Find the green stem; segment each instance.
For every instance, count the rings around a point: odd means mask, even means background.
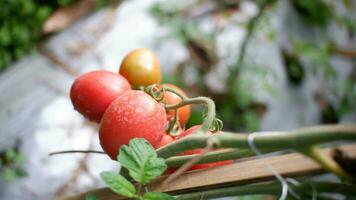
[[[86,153],[84,154],[91,153],[102,154],[106,154],[106,153],[102,151],[90,150],[68,150],[64,151],[60,151],[49,153],[49,156],[59,155],[60,154],[65,154],[80,153]]]
[[[266,184],[257,184],[253,185],[237,186],[215,189],[207,191],[191,193],[191,194],[180,195],[177,199],[180,200],[199,200],[202,196],[206,199],[234,196],[251,195],[272,195],[279,196],[281,193],[281,183],[277,182]],[[356,196],[356,187],[353,185],[341,183],[319,182],[306,182],[299,185],[295,185],[289,184],[289,185],[296,193],[300,194],[313,193],[315,190],[318,194],[327,193],[331,193],[347,195]]]
[[[177,109],[183,106],[191,104],[205,104],[207,107],[207,113],[202,125],[200,129],[197,131],[195,132],[199,132],[199,131],[204,133],[208,131],[214,120],[215,116],[215,106],[214,101],[207,97],[197,97],[195,98],[183,98],[183,100],[179,103],[172,105],[168,105],[164,108],[169,109]],[[173,92],[171,91],[175,91],[168,88],[165,90]]]
[[[356,125],[327,125],[323,126],[319,126],[300,129],[288,132],[267,132],[255,133],[253,142],[259,150],[271,150],[300,149],[304,147],[309,147],[314,145],[336,141],[340,141],[347,140],[356,141]],[[191,135],[169,144],[157,150],[158,156],[165,158],[167,158],[192,149],[204,148],[206,145],[208,140],[212,140],[217,141],[217,148],[245,148],[250,149],[248,141],[248,136],[245,134],[222,133],[224,134],[214,134],[209,136],[205,135]]]
[[[323,154],[320,147],[316,146],[312,146],[312,147],[305,149],[307,150],[302,150],[301,152],[308,156],[319,163],[324,169],[331,172],[335,174],[341,178],[349,181],[353,181],[353,178],[343,170],[340,166],[333,158],[328,155]]]
[[[138,183],[137,194],[139,197],[142,197],[142,193],[141,195],[142,191],[141,193],[143,185],[140,183]]]
[[[162,96],[161,94],[167,91],[168,92],[174,93],[176,95],[181,98],[181,102],[171,105],[165,105],[165,109],[167,110],[174,109],[176,113],[178,109],[186,105],[193,104],[205,104],[207,107],[207,113],[202,125],[195,133],[206,133],[212,125],[214,121],[215,117],[215,106],[214,101],[207,97],[201,97],[189,98],[182,95],[173,89],[164,87],[155,92],[156,85],[154,84],[147,87],[146,87],[145,91],[155,98],[158,101],[157,97]]]
[[[208,163],[221,161],[237,159],[247,157],[254,155],[254,154],[251,150],[245,149],[244,150],[238,149],[224,149],[226,150],[221,150],[207,153],[204,157],[199,160],[196,164]],[[184,164],[199,155],[188,155],[186,156],[177,156],[169,158],[166,160],[166,164],[170,167],[175,167],[180,166]]]
[[[170,135],[178,121],[178,109],[174,109],[174,119],[173,117],[172,121],[169,122],[169,128],[168,126],[167,130]]]

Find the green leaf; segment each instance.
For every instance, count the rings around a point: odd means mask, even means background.
[[[126,197],[130,198],[134,198],[137,196],[136,193],[135,186],[134,188],[133,184],[128,181],[122,176],[114,172],[102,172],[101,175],[101,177],[103,180],[112,191]]]
[[[15,172],[17,177],[27,177],[28,175],[27,171],[23,168],[19,167],[21,168],[18,168],[14,170]]]
[[[99,198],[92,194],[87,194],[85,198],[85,200],[99,200]]]
[[[135,138],[130,141],[129,146],[124,145],[120,148],[120,152],[118,157],[118,161],[120,162],[122,166],[128,169],[131,177],[138,182],[142,184],[148,183],[155,178],[160,175],[166,170],[167,166],[163,158],[158,158],[156,153],[152,146],[151,146],[149,142],[142,138]]]
[[[149,193],[145,193],[144,197],[143,195],[143,200],[175,200],[175,198],[165,193],[153,192],[147,192]]]
[[[17,176],[15,171],[7,167],[4,170],[2,176],[3,174],[3,179],[7,182],[9,183],[15,180]]]
[[[7,160],[8,161],[12,161],[16,159],[16,155],[17,155],[16,151],[13,149],[8,149],[10,150],[6,151],[5,156]]]
[[[23,165],[25,163],[26,159],[25,155],[21,153],[17,153],[15,157],[14,158],[14,162],[15,160],[16,164]]]

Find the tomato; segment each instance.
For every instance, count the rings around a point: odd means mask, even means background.
[[[182,126],[184,126],[188,120],[190,116],[191,107],[189,104],[178,109],[178,113],[179,121]],[[165,103],[170,105],[173,104],[177,104],[177,103],[181,102],[181,98],[172,92],[166,91],[165,93],[164,91],[165,99]],[[176,86],[171,84],[162,84],[162,86],[167,88],[175,90],[175,91],[183,96],[187,97],[186,93],[183,90]],[[175,113],[174,110],[170,110],[168,114],[168,118],[170,119],[174,117]]]
[[[224,160],[226,161],[221,161],[209,163],[200,164],[192,166],[189,170],[202,169],[212,167],[225,165],[233,163],[233,160]],[[176,139],[178,140],[187,136],[191,134],[201,127],[198,125],[199,126],[194,126],[190,128],[178,136],[177,137]],[[190,155],[199,154],[203,152],[205,150],[201,149],[193,149],[195,150],[190,150],[183,153],[180,155]],[[220,132],[214,133],[209,132],[207,133],[208,135],[215,134],[219,134],[223,132]]]
[[[95,121],[99,123],[101,119],[103,114],[112,101],[113,101],[121,94],[125,91],[132,89],[129,83],[125,78],[118,74],[107,71],[101,70],[97,71],[93,71],[82,75],[75,80],[71,88],[70,95],[71,100],[74,107],[77,111],[90,120]]]
[[[156,56],[152,51],[148,49],[143,48],[141,49],[137,49],[132,51],[126,55],[121,64],[119,72],[122,75],[129,81],[131,85],[135,87],[153,85],[151,84],[160,83],[161,79],[161,73],[159,60]]]
[[[162,138],[157,148],[163,147],[164,146],[174,141],[175,139],[175,138],[167,133],[162,137]]]
[[[112,102],[105,112],[101,121],[99,132],[100,143],[104,151],[114,160],[116,160],[119,149],[121,145],[125,144],[127,145],[132,138],[144,138],[151,143],[153,147],[157,148],[163,136],[164,136],[167,123],[165,110],[163,106],[143,91],[132,90],[125,92]]]
[[[234,163],[233,162],[233,160],[224,160],[226,161],[221,161],[209,163],[205,163],[192,166],[189,170],[203,169],[213,167],[222,166],[230,164]],[[202,149],[200,152],[196,152],[198,153],[202,153],[203,151]]]

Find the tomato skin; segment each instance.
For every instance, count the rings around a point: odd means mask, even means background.
[[[132,138],[144,138],[151,143],[152,146],[156,148],[159,144],[166,130],[165,129],[167,124],[165,111],[164,107],[143,91],[132,90],[125,92],[112,102],[105,112],[101,121],[99,133],[100,144],[105,152],[115,161],[121,145],[125,144],[127,145]]]
[[[180,134],[176,137],[176,141],[177,140],[181,139],[191,134],[196,131],[201,127],[200,125],[196,125],[196,126],[191,127]],[[180,154],[181,155],[189,155],[201,153],[201,149],[192,149],[194,150],[189,150],[185,152]],[[206,133],[209,135],[212,133],[210,132]]]
[[[148,49],[143,48],[139,49],[136,49],[128,53],[124,58],[121,64],[119,72],[122,75],[128,80],[133,87],[146,86],[154,84],[160,83],[161,79],[161,75],[160,64],[158,59],[154,53]]]
[[[175,139],[175,138],[167,133],[165,133],[160,142],[158,146],[156,147],[158,148],[162,147],[174,141]]]
[[[191,110],[191,106],[189,104],[178,109],[179,123],[183,126],[186,124],[189,119]],[[166,91],[165,93],[164,91],[165,99],[165,103],[171,105],[177,104],[177,103],[181,102],[181,98],[172,92]],[[180,88],[172,84],[162,84],[162,87],[169,88],[174,90],[178,93],[185,97],[187,97],[186,93]],[[174,110],[170,110],[167,115],[168,119],[169,119],[173,118],[175,114]]]
[[[102,70],[99,70],[86,73],[77,78],[72,85],[70,93],[70,97],[73,105],[76,110],[88,119],[99,123],[106,109],[119,95],[128,90],[131,90],[131,87],[128,81],[122,76],[108,71]]]
[[[190,170],[202,169],[212,167],[221,166],[234,163],[233,162],[233,160],[224,160],[226,161],[221,161],[209,163],[199,164],[193,166],[188,170]],[[198,125],[190,128],[178,136],[177,135],[177,140],[178,140],[187,136],[191,134],[200,128],[200,125]],[[190,150],[183,153],[180,155],[190,155],[199,154],[203,152],[205,150],[201,149],[193,149],[195,150]],[[220,134],[223,132],[210,133],[212,132],[207,132],[207,135],[216,134]]]
[[[230,164],[234,163],[233,162],[233,160],[224,160],[226,161],[221,161],[209,163],[198,164],[191,167],[189,170],[193,170],[202,169],[213,167],[222,166]],[[203,151],[204,150],[200,150],[200,152],[195,152],[198,153],[202,153]],[[187,155],[186,153],[185,155]],[[190,155],[189,153],[188,155]]]

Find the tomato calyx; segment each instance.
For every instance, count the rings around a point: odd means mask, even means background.
[[[215,116],[215,105],[213,101],[209,98],[207,97],[200,97],[190,98],[183,95],[178,92],[174,89],[155,84],[148,86],[143,90],[147,93],[153,97],[156,101],[163,102],[165,108],[168,113],[171,110],[176,111],[181,108],[188,105],[198,104],[202,104],[206,106],[207,107],[207,111],[204,117],[204,120],[202,126],[201,126],[199,131],[205,133],[211,129],[215,131],[221,130],[222,126],[222,122],[221,121],[216,119]],[[163,101],[165,97],[165,92],[170,92],[178,96],[181,100],[180,102],[173,104],[168,104]],[[177,117],[173,117],[174,121],[178,121],[180,119]]]
[[[169,135],[174,136],[178,136],[182,131],[182,127],[180,123],[178,122],[177,118],[175,118],[170,120],[169,121],[167,127],[167,133],[168,131]]]

